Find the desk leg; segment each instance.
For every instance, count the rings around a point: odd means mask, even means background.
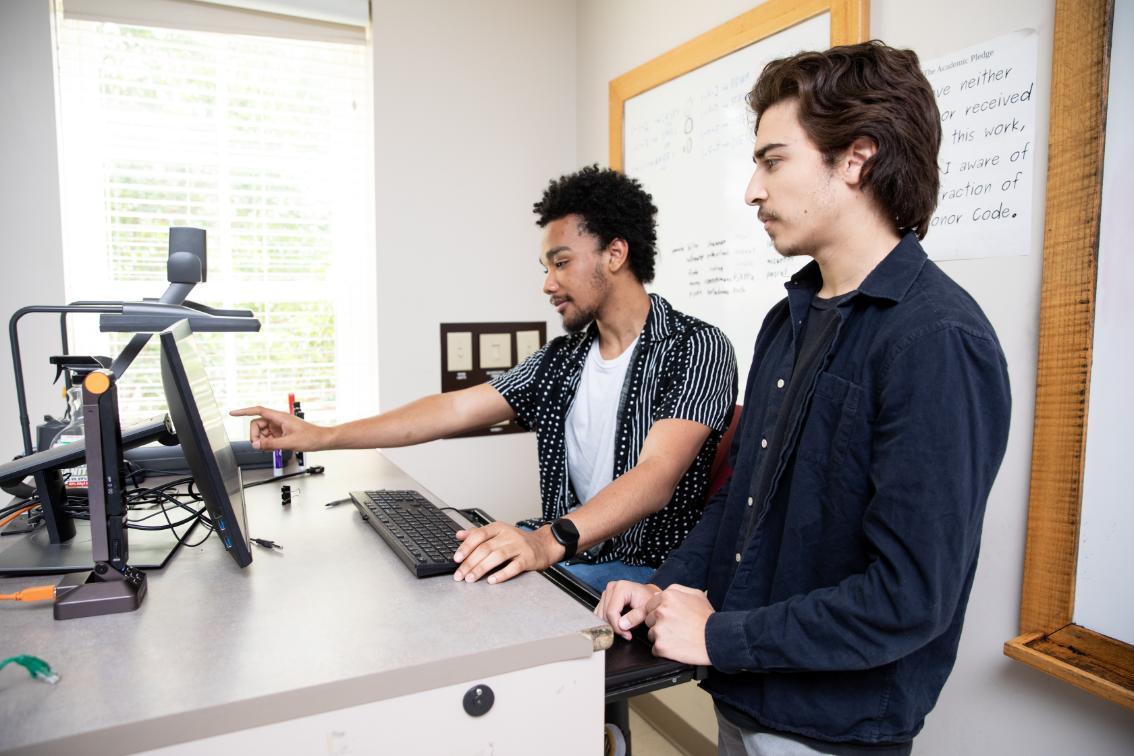
[[[627,698],[605,704],[605,722],[616,726],[620,731],[625,741],[625,756],[632,756],[631,737],[629,718],[629,699]]]

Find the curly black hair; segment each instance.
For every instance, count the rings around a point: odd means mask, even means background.
[[[593,164],[578,171],[551,181],[540,200],[532,206],[538,217],[537,225],[541,227],[573,213],[582,218],[582,230],[597,237],[604,248],[618,237],[628,244],[630,269],[641,283],[649,283],[654,277],[656,250],[656,206],[638,181],[620,172]]]

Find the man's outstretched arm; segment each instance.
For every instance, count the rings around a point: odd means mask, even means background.
[[[243,408],[231,411],[230,415],[251,417],[250,440],[255,448],[306,451],[337,449],[387,448],[413,445],[492,425],[515,417],[515,413],[499,392],[486,383],[466,389],[428,396],[382,414],[333,426],[320,426],[300,419],[288,413],[259,406]]]

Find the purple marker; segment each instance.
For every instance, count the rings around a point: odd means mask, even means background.
[[[299,471],[303,471],[306,469],[305,460],[305,456],[303,451],[296,451],[295,456]],[[297,399],[294,403],[293,415],[297,418],[302,420],[306,417],[302,409],[301,404]]]
[[[283,475],[283,457],[282,450],[277,449],[273,451],[273,476],[278,477]]]

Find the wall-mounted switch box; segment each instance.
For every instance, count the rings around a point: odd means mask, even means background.
[[[441,373],[441,390],[445,392],[463,389],[483,383],[503,374],[541,348],[546,341],[547,325],[543,322],[524,322],[502,323],[440,323]],[[523,432],[516,423],[510,421],[461,435],[468,436]]]

